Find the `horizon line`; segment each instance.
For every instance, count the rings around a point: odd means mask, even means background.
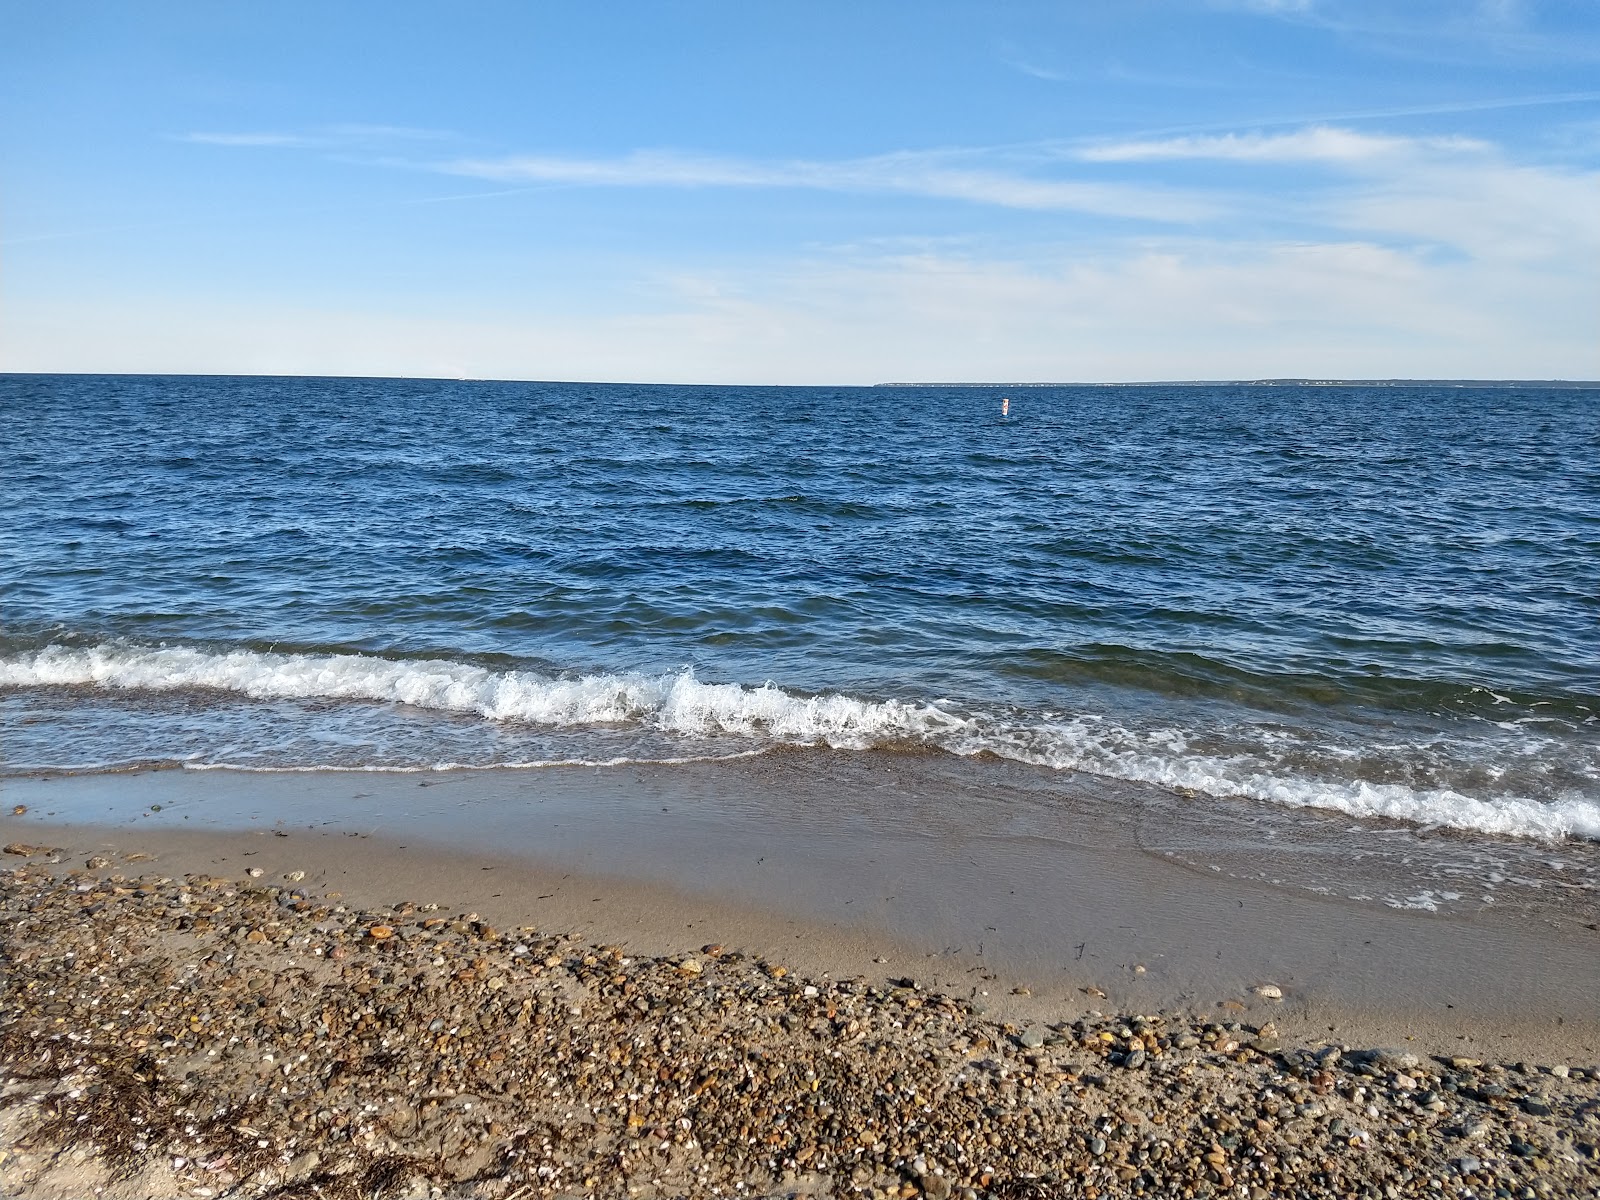
[[[585,379],[552,379],[437,375],[317,374],[290,372],[128,371],[25,371],[0,369],[0,377],[30,377],[238,379],[331,379],[450,382],[521,383],[572,386],[618,386],[756,388],[793,387],[816,388],[955,388],[1014,389],[1080,387],[1228,386],[1402,386],[1406,385],[1524,387],[1600,389],[1600,379],[1481,377],[1279,377],[1066,381],[883,381],[871,383],[731,383]]]

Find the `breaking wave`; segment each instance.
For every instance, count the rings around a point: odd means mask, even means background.
[[[1330,747],[1312,771],[1284,756],[1246,727],[1230,745],[1193,747],[1194,736],[1172,728],[1132,729],[1095,715],[1041,718],[1022,711],[997,715],[965,710],[947,701],[921,703],[838,694],[800,695],[766,682],[758,686],[700,681],[690,669],[668,674],[597,674],[566,678],[529,669],[498,670],[448,659],[400,660],[360,654],[307,654],[110,644],[90,647],[53,646],[0,660],[0,688],[99,687],[140,693],[210,689],[259,699],[376,702],[552,728],[634,726],[685,739],[747,738],[757,746],[822,746],[847,751],[908,744],[968,756],[986,753],[1019,762],[1204,793],[1492,834],[1550,839],[1572,836],[1600,841],[1600,802],[1582,794],[1544,800],[1519,795],[1473,796],[1446,785],[1431,787],[1337,775],[1342,752]]]

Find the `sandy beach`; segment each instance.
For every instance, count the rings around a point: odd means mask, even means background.
[[[743,774],[587,772],[512,781],[476,772],[416,777],[173,772],[8,781],[0,833],[6,844],[5,1189],[23,1196],[330,1195],[995,1195],[1589,1195],[1600,1182],[1600,970],[1583,910],[1457,917],[1339,901],[1184,865],[1092,835],[1083,846],[1015,827],[984,838],[914,823],[875,836],[825,810],[777,819]],[[782,782],[782,763],[755,768],[766,785]]]

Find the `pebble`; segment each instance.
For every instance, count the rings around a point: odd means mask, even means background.
[[[264,869],[257,867],[251,867],[247,869],[246,874],[252,878],[259,878],[263,877],[265,873]]]
[[[1283,991],[1278,985],[1270,983],[1264,983],[1253,988],[1254,993],[1262,998],[1276,1001],[1283,999]]]
[[[124,1146],[117,1170],[165,1169],[181,1158],[188,1194],[446,1196],[463,1200],[720,1196],[1041,1200],[1053,1196],[1294,1198],[1456,1196],[1467,1173],[1475,1196],[1581,1196],[1600,1190],[1600,1162],[1586,1114],[1600,1111],[1600,1078],[1536,1068],[1528,1077],[1451,1073],[1404,1051],[1350,1052],[1220,1014],[1063,1012],[1021,1029],[981,1016],[972,1001],[901,981],[811,979],[736,953],[652,957],[525,929],[502,939],[475,916],[393,904],[370,910],[317,891],[210,879],[61,879],[35,860],[0,874],[0,1087],[42,1151],[68,1146],[87,1160]],[[1516,1105],[1477,1098],[1494,1076],[1542,1088]],[[141,1098],[136,1127],[105,1106],[126,1077]],[[0,1195],[28,1194],[10,1160],[0,1160]],[[115,1181],[108,1161],[106,1200],[153,1194]],[[247,1120],[210,1121],[251,1099]]]

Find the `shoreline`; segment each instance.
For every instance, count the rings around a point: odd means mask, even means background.
[[[480,910],[502,925],[537,924],[653,953],[687,952],[708,938],[790,958],[809,974],[910,975],[1004,1016],[1046,1009],[1077,1014],[1106,1006],[1197,1014],[1261,1009],[1260,987],[1278,987],[1284,999],[1269,1006],[1280,1028],[1447,1053],[1468,1045],[1503,1056],[1600,1058],[1600,936],[1587,892],[1522,912],[1503,904],[1450,915],[1345,900],[1229,871],[1152,845],[1148,826],[1181,818],[1179,807],[1139,817],[1118,793],[1095,803],[1096,780],[1079,779],[1073,802],[993,791],[1008,778],[1034,781],[1029,772],[986,771],[983,791],[956,764],[843,755],[819,786],[802,756],[725,764],[397,776],[192,772],[6,780],[0,796],[27,814],[0,817],[0,840],[68,846],[74,862],[93,854],[150,853],[165,874],[234,873],[259,862],[269,880],[291,871],[369,905],[421,899]],[[1271,841],[1253,856],[1281,869],[1297,849]]]
[[[659,888],[339,833],[79,829],[59,846],[8,845],[1,872],[6,998],[0,1041],[0,1189],[28,1200],[209,1196],[464,1198],[834,1196],[879,1200],[1030,1200],[1034,1197],[1452,1195],[1590,1195],[1600,1183],[1600,1060],[1591,1043],[1505,1045],[1373,1043],[1296,1018],[1292,1002],[1256,995],[1203,1014],[1160,1011],[1088,995],[1013,995],[992,978],[990,1007],[941,986],[952,965],[922,952]],[[499,924],[500,915],[531,911],[525,888],[563,886],[536,922]]]

